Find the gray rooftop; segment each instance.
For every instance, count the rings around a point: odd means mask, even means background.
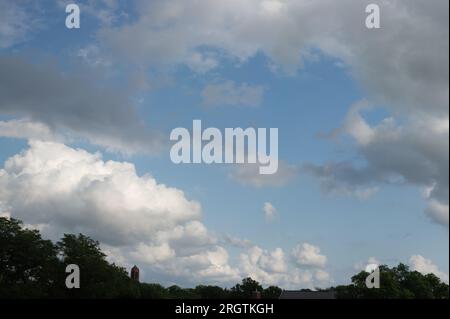
[[[336,299],[335,292],[333,291],[283,291],[281,294],[279,299]]]

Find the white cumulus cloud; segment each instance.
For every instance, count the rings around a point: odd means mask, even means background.
[[[84,233],[100,241],[107,251],[112,252],[111,259],[124,261],[128,264],[139,263],[143,269],[161,274],[168,274],[185,279],[233,282],[239,279],[239,271],[228,265],[228,254],[225,249],[217,245],[217,241],[200,221],[202,212],[198,202],[187,199],[181,190],[160,184],[151,175],[138,176],[133,165],[125,162],[104,161],[98,153],[92,154],[80,149],[74,149],[62,144],[51,142],[31,141],[28,149],[8,159],[0,173],[0,207],[12,216],[41,229],[45,236],[56,239],[64,233]]]
[[[320,248],[316,246],[312,245],[308,243],[304,243],[295,247],[292,252],[292,256],[294,260],[294,262],[301,266],[321,267],[325,267],[327,261],[327,257],[320,253]]]

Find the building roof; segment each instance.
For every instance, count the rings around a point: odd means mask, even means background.
[[[336,296],[334,291],[283,291],[280,296],[279,299],[336,299]]]

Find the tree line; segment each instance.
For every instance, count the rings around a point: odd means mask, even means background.
[[[229,289],[217,286],[203,285],[186,289],[175,285],[167,287],[154,283],[140,283],[131,279],[126,269],[106,260],[106,256],[101,250],[98,242],[82,234],[66,234],[56,243],[42,238],[39,231],[26,229],[18,219],[0,217],[0,299],[57,298],[85,298],[89,299],[100,298],[113,299],[117,298],[136,299],[251,299],[255,291],[260,292],[263,299],[277,299],[283,291],[274,285],[264,289],[261,284],[251,278],[246,278]],[[433,274],[424,275],[416,271],[411,271],[405,264],[400,264],[396,267],[380,266],[381,289],[368,289],[365,284],[365,279],[369,274],[363,271],[353,276],[351,284],[328,288],[323,291],[333,290],[337,298],[349,299],[368,298],[395,298],[448,299],[449,287]],[[65,282],[67,274],[64,270],[68,264],[77,264],[82,270],[80,289],[67,289]]]

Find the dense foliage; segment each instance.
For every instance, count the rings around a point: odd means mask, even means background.
[[[139,283],[130,279],[126,270],[114,264],[109,263],[99,247],[99,243],[86,236],[67,234],[56,244],[42,238],[39,231],[24,228],[21,222],[14,219],[0,218],[0,298],[135,298],[158,299],[168,298],[175,299],[251,299],[255,291],[260,291],[263,299],[274,299],[280,297],[281,289],[273,286],[264,289],[259,283],[250,278],[246,278],[240,283],[229,289],[213,286],[200,285],[195,288],[184,289],[175,285],[167,288],[157,284]],[[369,274],[362,272],[353,277],[351,285],[332,288],[338,298],[448,298],[448,285],[432,274],[423,275],[415,271],[410,271],[407,266],[402,264],[391,269],[386,266],[381,266],[381,289],[367,289],[364,281]],[[67,289],[65,285],[66,274],[65,267],[69,264],[77,264],[82,271],[79,289]]]
[[[362,298],[367,299],[441,299],[448,298],[449,294],[449,286],[443,282],[433,274],[424,275],[416,271],[410,271],[409,267],[401,263],[396,267],[390,268],[384,265],[379,267],[380,271],[380,289],[367,289],[365,281],[369,273],[363,271],[352,277],[352,285],[336,287],[337,298],[354,299]]]

